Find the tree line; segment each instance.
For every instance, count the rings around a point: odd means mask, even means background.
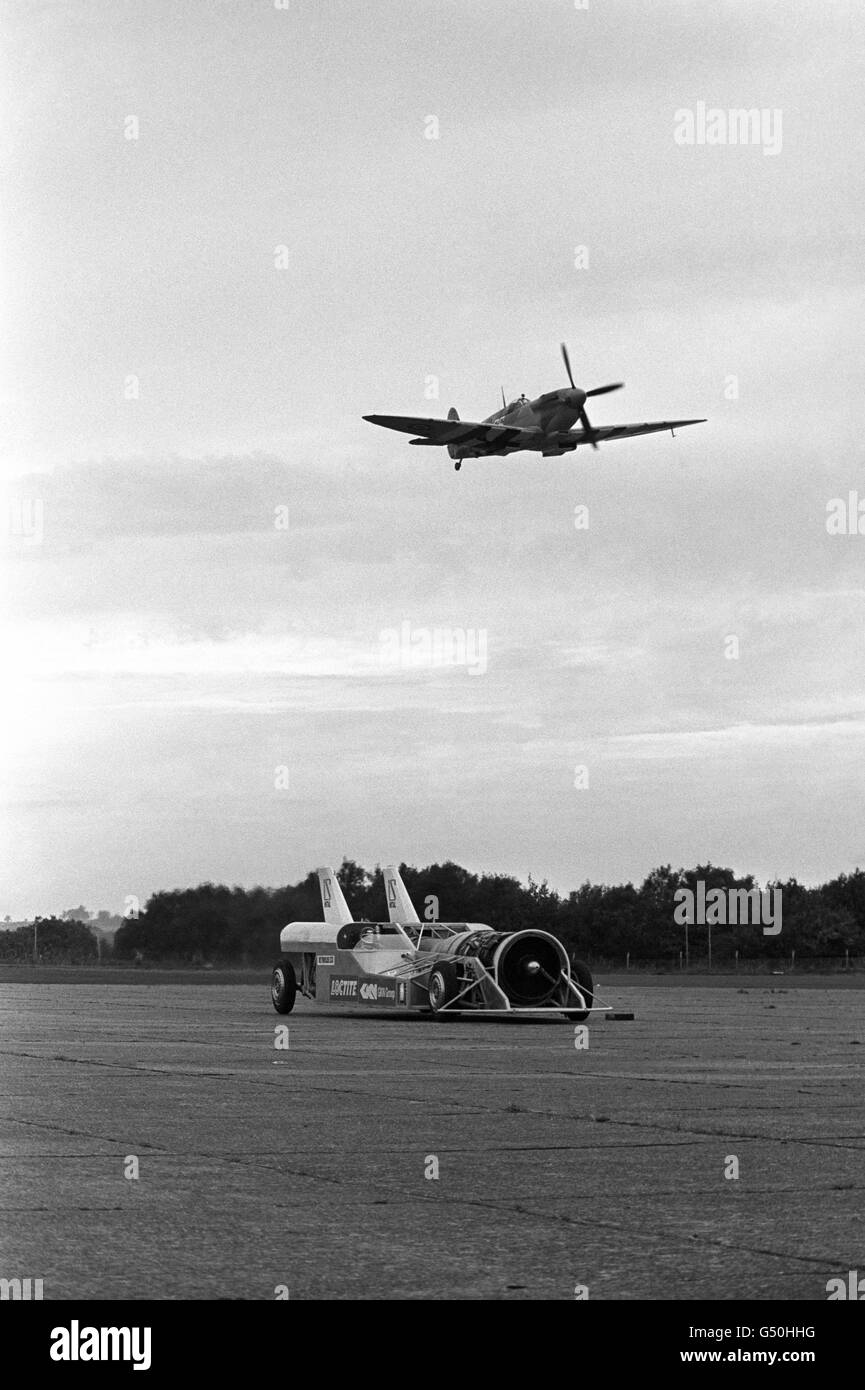
[[[420,868],[400,866],[404,881],[421,919],[478,922],[503,930],[534,928],[550,931],[561,939],[570,952],[592,962],[678,964],[686,943],[680,892],[704,883],[703,899],[710,899],[713,889],[755,891],[755,879],[709,864],[686,870],[662,866],[652,871],[641,884],[584,884],[564,896],[530,878],[527,885],[506,874],[474,874],[452,862]],[[138,916],[123,920],[115,935],[113,949],[104,941],[101,954],[120,963],[265,966],[278,956],[279,929],[291,920],[322,920],[318,875],[312,871],[298,883],[278,888],[244,888],[206,883],[194,888],[155,892]],[[812,888],[791,879],[766,886],[781,893],[782,931],[768,936],[754,920],[715,924],[711,932],[712,963],[722,966],[737,956],[744,961],[795,956],[804,963],[821,958],[865,957],[865,872],[859,869]],[[0,932],[0,960],[24,962],[34,960],[34,938],[39,961],[94,963],[99,955],[93,919],[82,906],[79,921],[72,911]],[[346,858],[337,875],[355,918],[387,920],[381,875]],[[709,943],[707,926],[694,923],[687,931],[691,965],[705,961]]]
[[[88,923],[81,920],[71,920],[65,915],[61,917],[37,917],[33,923],[22,924],[8,930],[0,931],[0,960],[22,963],[37,960],[41,963],[76,964],[96,963],[99,957],[99,944]]]
[[[758,886],[753,877],[709,864],[686,870],[662,866],[652,871],[639,886],[584,883],[563,897],[547,885],[502,874],[474,874],[452,862],[420,868],[400,866],[404,882],[421,918],[478,922],[503,930],[531,927],[552,931],[572,952],[590,961],[668,962],[676,966],[686,943],[677,891],[704,883],[707,896],[713,889],[754,891]],[[113,953],[116,960],[148,962],[266,964],[278,955],[279,929],[291,920],[322,920],[318,876],[312,871],[299,883],[279,888],[242,888],[206,883],[191,889],[156,892],[137,918],[126,921],[116,933]],[[767,886],[781,891],[782,932],[772,937],[751,920],[712,927],[712,960],[720,965],[738,955],[742,960],[789,957],[793,950],[799,958],[865,956],[865,871],[858,869],[817,887],[805,887],[793,879]],[[387,920],[382,876],[346,859],[337,875],[355,919]],[[691,963],[706,956],[708,927],[694,923],[688,930]]]

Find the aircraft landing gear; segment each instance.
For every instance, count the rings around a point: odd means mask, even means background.
[[[461,460],[460,462],[459,460],[454,463],[454,467],[455,471],[459,471],[461,467]]]

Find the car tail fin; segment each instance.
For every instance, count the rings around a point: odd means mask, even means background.
[[[390,865],[384,869],[384,877],[389,920],[396,923],[416,923],[420,921],[396,866]]]
[[[339,926],[347,924],[353,921],[352,914],[347,904],[333,868],[329,867],[321,867],[317,869],[319,880],[325,921],[331,925]]]

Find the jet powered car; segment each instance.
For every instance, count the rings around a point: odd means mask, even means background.
[[[345,1009],[408,1009],[443,1016],[465,1016],[480,1012],[499,1015],[561,1015],[579,1023],[594,1013],[608,1013],[610,1007],[596,1003],[591,972],[585,963],[570,959],[562,943],[550,933],[535,928],[500,932],[485,924],[461,922],[420,922],[396,868],[390,865],[384,872],[390,918],[389,922],[354,921],[332,868],[318,869],[325,922],[291,922],[280,933],[281,958],[274,966],[271,989],[273,1006],[280,1015],[291,1012],[298,992],[320,1005]]]

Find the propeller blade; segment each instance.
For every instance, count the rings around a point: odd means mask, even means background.
[[[598,447],[596,435],[590,423],[585,409],[580,410],[580,420],[589,442],[596,451]]]
[[[602,395],[622,388],[624,383],[614,383],[590,390],[585,393],[587,398]]]
[[[562,342],[560,346],[563,359],[572,389],[576,390],[576,389],[570,364],[568,352],[565,344]]]
[[[502,400],[503,408],[506,408],[506,402],[504,390],[503,386],[499,389],[501,389]]]

